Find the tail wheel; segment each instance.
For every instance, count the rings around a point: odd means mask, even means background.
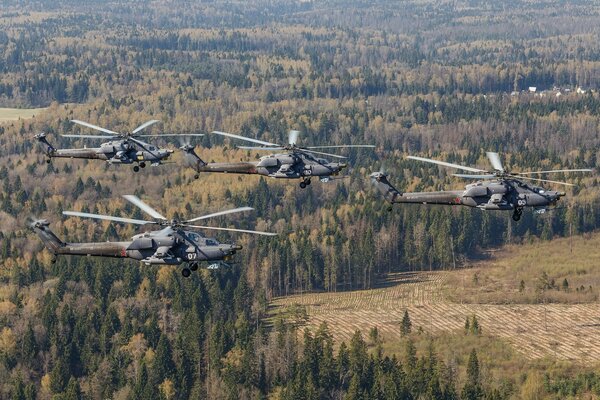
[[[183,277],[187,278],[188,277],[191,275],[191,270],[189,268],[185,267],[186,268],[183,268],[181,272]]]
[[[198,263],[191,263],[189,267],[191,271],[195,272],[196,271],[197,271],[199,267]]]
[[[300,182],[299,186],[303,189],[306,188],[307,184],[304,182]]]
[[[138,165],[142,168],[145,168],[146,164],[145,162],[142,162]]]

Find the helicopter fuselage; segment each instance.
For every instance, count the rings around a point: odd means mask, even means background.
[[[346,167],[346,163],[335,162],[331,162],[325,159],[317,158],[307,154],[298,152],[281,153],[268,155],[261,157],[259,161],[247,162],[206,163],[199,158],[192,149],[188,149],[186,152],[194,165],[194,169],[198,172],[212,172],[242,174],[256,174],[273,178],[292,179],[303,179],[308,182],[311,177],[325,178],[337,175]]]
[[[388,182],[386,174],[376,173],[371,175],[379,191],[383,193],[386,199],[391,203],[433,204],[448,205],[459,205],[487,210],[513,210],[520,214],[521,210],[526,207],[531,207],[542,210],[548,207],[556,205],[560,197],[564,196],[564,192],[547,191],[540,187],[532,186],[515,179],[501,179],[486,181],[480,181],[466,186],[465,190],[453,191],[419,192],[401,193]]]
[[[109,141],[101,144],[100,147],[87,148],[59,149],[54,148],[47,140],[44,134],[40,134],[35,137],[47,146],[46,153],[49,159],[54,158],[65,158],[96,159],[106,161],[112,164],[117,164],[150,163],[156,166],[168,158],[173,152],[172,150],[159,148],[151,144],[136,140],[138,143],[126,139]]]
[[[48,249],[55,255],[76,255],[121,258],[128,258],[140,261],[147,265],[178,265],[184,263],[198,263],[204,261],[211,262],[227,260],[243,247],[233,244],[221,244],[215,239],[206,237],[196,232],[177,230],[168,227],[158,231],[150,231],[133,236],[131,241],[116,242],[68,243],[61,241],[49,228],[47,220],[40,220],[33,223],[33,228],[40,237]]]

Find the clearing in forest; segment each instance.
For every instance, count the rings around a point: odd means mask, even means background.
[[[568,360],[577,360],[586,363],[600,361],[600,306],[597,301],[597,287],[580,285],[580,281],[596,283],[600,271],[590,269],[590,248],[599,249],[600,235],[573,238],[573,242],[564,239],[518,246],[510,246],[496,253],[495,258],[471,268],[456,271],[396,273],[389,276],[374,289],[348,292],[303,294],[274,299],[272,316],[302,305],[308,316],[306,327],[315,328],[325,321],[337,341],[348,341],[356,330],[361,330],[366,337],[371,327],[377,327],[388,345],[398,342],[401,336],[400,325],[405,309],[409,312],[413,331],[420,330],[435,335],[446,333],[463,334],[466,317],[476,315],[484,334],[501,338],[514,346],[515,350],[531,360],[548,356]],[[527,262],[528,254],[545,254],[546,263]],[[557,251],[568,252],[569,262],[563,264]],[[564,280],[576,283],[567,288]]]
[[[29,119],[45,111],[47,108],[22,109],[14,108],[0,108],[0,122],[7,121],[15,121],[21,119]]]

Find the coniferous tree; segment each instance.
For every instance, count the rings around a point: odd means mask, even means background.
[[[408,310],[405,310],[401,323],[401,336],[405,336],[411,333],[411,329],[412,325],[408,312]]]
[[[469,356],[467,367],[467,380],[465,384],[462,389],[461,398],[468,400],[472,400],[481,399],[483,396],[483,390],[481,386],[480,380],[479,363],[475,349],[473,349]]]

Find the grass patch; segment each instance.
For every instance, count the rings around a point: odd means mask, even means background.
[[[0,122],[7,121],[15,121],[21,119],[30,119],[48,109],[46,108],[25,109],[11,108],[0,108]]]

